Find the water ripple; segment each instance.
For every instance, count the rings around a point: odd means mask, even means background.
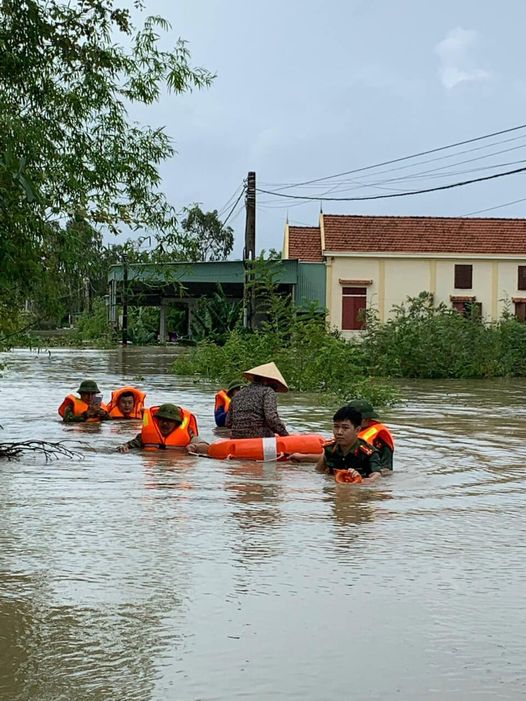
[[[151,402],[175,401],[195,410],[203,437],[217,438],[212,421],[213,386],[166,374],[177,350],[131,348],[126,351],[19,351],[6,355],[8,366],[1,382],[4,440],[70,440],[85,454],[82,461],[61,460],[46,465],[37,455],[0,465],[0,699],[8,701],[218,700],[247,699],[402,699],[406,700],[521,699],[526,691],[523,662],[526,631],[524,597],[526,522],[524,381],[406,382],[400,385],[405,401],[382,416],[396,437],[395,474],[370,488],[355,488],[314,473],[313,466],[222,462],[169,453],[119,455],[115,448],[137,432],[141,425],[64,426],[56,417],[57,404],[86,376],[95,377],[106,392],[139,376]],[[296,430],[330,432],[331,411],[293,393],[279,399],[284,418]]]

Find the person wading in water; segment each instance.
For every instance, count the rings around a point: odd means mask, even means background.
[[[250,384],[241,388],[232,399],[224,426],[231,428],[231,438],[247,438],[270,437],[276,435],[285,436],[289,435],[285,425],[279,416],[276,398],[276,392],[288,392],[288,386],[275,363],[271,362],[253,368],[243,373]]]

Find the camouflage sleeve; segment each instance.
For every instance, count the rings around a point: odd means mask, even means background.
[[[392,471],[393,469],[393,452],[387,444],[382,441],[382,442],[375,446],[379,452],[380,461],[382,469]]]
[[[382,466],[380,458],[380,454],[377,449],[373,448],[373,452],[369,455],[369,462],[371,473],[376,472],[382,472]]]
[[[142,440],[141,433],[139,433],[132,439],[125,444],[131,449],[141,449],[145,446]]]
[[[330,469],[327,463],[326,455],[324,452],[319,458],[316,464],[315,468],[317,472],[319,472],[327,474],[332,474]]]
[[[64,423],[85,422],[88,418],[83,414],[76,416],[74,413],[72,406],[69,404],[65,407],[63,419]]]

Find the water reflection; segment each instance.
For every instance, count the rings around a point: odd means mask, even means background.
[[[1,599],[0,604],[0,616],[2,620],[2,648],[0,686],[0,697],[12,701],[27,701],[37,699],[79,699],[94,700],[116,698],[144,700],[151,698],[157,662],[165,647],[174,643],[173,632],[163,624],[163,612],[181,604],[172,593],[168,600],[144,602],[139,606],[128,604],[120,606],[98,608],[69,605],[50,605],[43,596],[37,597],[39,590],[42,594],[42,583],[27,575],[22,585],[31,592],[31,599]],[[2,578],[2,587],[14,584]]]
[[[178,451],[163,451],[141,452],[140,457],[144,470],[144,486],[148,489],[161,489],[182,490],[184,498],[184,492],[192,488],[194,477],[193,473],[197,466],[195,457],[188,455],[184,450]]]
[[[202,438],[214,440],[213,399],[217,387],[165,374],[176,354],[175,348],[119,351],[54,351],[38,355],[24,351],[7,355],[8,369],[1,383],[5,439],[70,439],[84,451],[84,461],[60,460],[47,466],[33,456],[0,465],[0,699],[12,701],[112,701],[116,699],[275,699],[405,699],[519,699],[524,694],[522,651],[526,643],[526,615],[523,608],[525,518],[525,382],[405,382],[405,403],[382,414],[398,440],[394,476],[366,489],[336,484],[307,466],[213,461],[170,451],[118,454],[115,447],[139,432],[138,421],[66,426],[57,420],[56,409],[67,392],[86,376],[95,378],[107,398],[114,387],[135,382],[148,392],[148,403],[177,402],[197,413]],[[280,414],[295,429],[329,431],[331,410],[292,394],[280,398]]]
[[[279,480],[272,479],[276,474],[276,467],[274,463],[266,464],[248,462],[239,464],[234,461],[227,461],[225,472],[225,489],[231,522],[231,548],[234,559],[237,565],[235,589],[239,592],[248,591],[260,564],[267,559],[276,557],[283,552],[280,527],[283,520],[282,505],[284,498],[283,489]]]
[[[346,528],[350,526],[372,521],[378,516],[379,510],[379,502],[383,500],[387,500],[391,498],[389,494],[383,493],[378,490],[373,490],[358,488],[343,484],[332,484],[328,487],[324,487],[323,492],[327,501],[330,506],[335,523]]]

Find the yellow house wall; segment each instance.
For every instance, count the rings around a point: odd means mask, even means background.
[[[526,298],[526,290],[519,290],[517,286],[518,284],[518,276],[517,265],[526,265],[526,259],[517,263],[505,261],[500,263],[498,267],[498,293],[499,297],[498,306],[498,311],[499,315],[504,311],[506,304],[505,299],[510,305],[512,296]],[[513,311],[513,303],[510,310]]]
[[[446,259],[437,262],[437,288],[435,302],[443,302],[450,306],[450,296],[475,296],[477,302],[481,302],[483,316],[491,316],[494,309],[493,301],[495,292],[492,282],[493,260],[478,260]],[[459,289],[454,287],[454,268],[456,264],[469,264],[473,265],[472,284],[472,289]]]
[[[331,325],[341,330],[342,304],[342,286],[339,280],[372,280],[371,284],[367,286],[367,306],[377,308],[381,320],[388,318],[392,312],[392,307],[404,301],[407,296],[414,296],[423,291],[433,292],[435,303],[444,302],[447,306],[451,306],[450,295],[475,296],[477,302],[481,302],[483,317],[496,320],[502,313],[505,306],[503,299],[507,297],[510,302],[512,297],[526,297],[526,291],[517,290],[518,278],[517,271],[518,265],[526,265],[526,259],[501,260],[487,257],[478,259],[465,257],[435,258],[415,257],[411,258],[397,257],[347,257],[335,255],[327,258],[327,305]],[[455,264],[473,264],[473,288],[468,290],[454,289],[454,268]],[[344,335],[351,336],[357,332],[347,331]]]
[[[431,291],[431,268],[428,260],[424,259],[387,259],[385,265],[386,269],[385,292],[385,319],[392,315],[392,309],[393,305],[399,305],[408,296],[414,297],[423,291]]]
[[[380,263],[378,259],[357,259],[333,257],[327,269],[327,307],[329,311],[329,320],[331,325],[341,330],[342,308],[342,286],[338,280],[347,279],[374,280],[373,284],[367,287],[367,308],[373,306],[378,307],[378,296]]]
[[[367,307],[376,309],[381,320],[387,318],[393,305],[398,304],[408,295],[413,296],[424,290],[429,291],[432,275],[429,261],[408,259],[348,258],[334,257],[331,261],[330,269],[327,276],[327,305],[331,325],[341,329],[342,307],[342,286],[339,280],[371,280],[373,284],[367,285]],[[348,332],[350,336],[354,332]]]

